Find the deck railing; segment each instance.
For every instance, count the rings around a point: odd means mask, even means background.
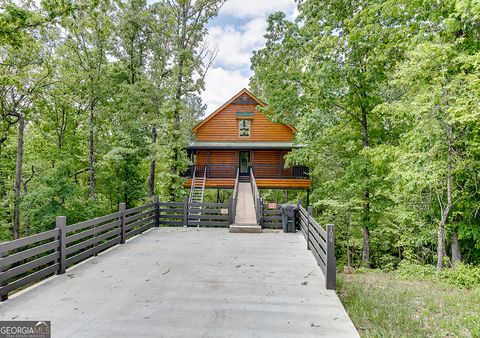
[[[336,285],[336,261],[334,249],[335,245],[334,224],[327,224],[325,230],[312,216],[312,207],[308,207],[308,211],[303,207],[300,200],[298,205],[297,214],[297,222],[307,242],[307,249],[311,251],[317,262],[324,274],[326,282],[326,289],[335,289]]]
[[[325,229],[312,217],[312,207],[303,208],[301,200],[300,200],[296,209],[294,218],[295,226],[301,230],[307,242],[307,249],[311,251],[313,255],[325,276],[326,289],[335,289],[336,285],[336,261],[334,249],[335,243],[334,224],[328,224]],[[271,207],[265,206],[260,197],[261,209],[261,219],[263,228],[285,229],[283,222],[288,218],[287,206],[272,205]],[[286,215],[286,218],[282,217]]]
[[[285,168],[283,165],[269,164],[254,164],[251,168],[256,177],[257,178],[261,178],[305,179],[309,179],[309,171],[307,166],[293,166],[289,168]],[[206,178],[235,178],[239,167],[235,164],[206,164],[204,165],[192,165],[181,175],[184,177],[192,178],[195,172],[204,172],[206,169]]]
[[[67,220],[65,216],[57,216],[55,229],[8,242],[0,243],[0,301],[6,300],[10,292],[55,274],[62,274],[70,267],[88,258],[96,255],[118,244],[124,244],[127,239],[158,226],[227,227],[231,224],[232,203],[189,203],[187,196],[183,202],[161,202],[155,197],[152,203],[126,210],[125,203],[119,203],[119,211],[114,213],[71,225],[67,225]],[[194,215],[189,215],[189,208],[197,208],[201,210]]]
[[[289,168],[285,168],[283,164],[255,164],[252,168],[256,178],[286,178],[305,179],[309,179],[309,170],[307,166],[293,166]]]
[[[282,229],[282,214],[281,207],[278,205],[276,203],[274,208],[269,208],[267,204],[266,206],[263,202],[263,228],[272,229]]]
[[[0,301],[6,300],[10,292],[55,274],[62,274],[70,267],[118,244],[123,244],[127,240],[152,228],[160,226],[227,227],[234,222],[234,208],[233,197],[226,203],[189,203],[188,196],[181,202],[161,202],[155,197],[152,203],[126,210],[125,203],[120,203],[118,212],[68,226],[66,216],[57,216],[56,227],[51,230],[8,242],[0,243]],[[327,225],[325,229],[314,220],[311,208],[305,209],[299,201],[296,223],[304,235],[307,242],[307,248],[311,251],[325,275],[327,289],[334,289],[336,276],[334,248],[335,242],[333,225]],[[281,225],[281,211],[278,207],[265,210],[253,174],[250,182],[253,190],[257,219],[262,227],[277,228]],[[190,215],[189,208],[200,209],[200,214]]]

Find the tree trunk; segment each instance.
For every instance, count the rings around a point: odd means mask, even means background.
[[[178,68],[179,66],[179,74],[177,80],[177,88],[175,96],[175,106],[174,115],[173,136],[176,137],[180,131],[180,108],[182,96],[182,91],[183,75],[182,77],[184,63],[183,58],[183,53],[181,53]],[[172,172],[174,176],[177,174],[177,165],[179,156],[178,152],[179,152],[178,146],[174,142],[173,153],[173,161]]]
[[[95,162],[94,139],[94,117],[95,100],[91,98],[90,102],[89,129],[89,183],[90,199],[95,200],[95,188],[96,184],[95,179]]]
[[[437,235],[437,270],[441,270],[443,268],[443,264],[444,244],[444,223],[440,220]]]
[[[155,127],[152,127],[152,151],[150,163],[150,169],[148,181],[148,187],[149,195],[152,196],[155,194],[155,171],[156,167],[155,150],[154,150],[157,140],[157,132]]]
[[[18,114],[18,134],[17,147],[16,168],[15,172],[14,193],[14,206],[13,231],[13,239],[18,239],[20,236],[20,199],[21,195],[22,173],[23,162],[24,140],[25,121],[22,114]]]
[[[127,208],[129,208],[130,207],[129,202],[128,190],[129,184],[129,176],[130,178],[129,172],[128,159],[128,155],[126,155],[125,154],[123,164],[124,162],[124,169],[125,177],[124,175],[125,189],[123,190],[124,198],[124,203],[125,203]]]
[[[369,231],[368,227],[363,227],[363,241],[362,260],[362,265],[365,267],[369,268],[370,266],[370,246],[369,235]]]
[[[438,231],[437,248],[437,270],[441,270],[443,267],[443,258],[445,254],[445,238],[444,233],[445,225],[448,219],[450,211],[452,207],[452,167],[451,163],[452,151],[451,128],[450,126],[449,134],[447,156],[447,178],[446,176],[447,184],[447,202],[442,212],[441,219],[439,223]]]
[[[174,138],[177,138],[181,131],[180,124],[181,120],[180,117],[181,101],[183,94],[183,76],[185,61],[185,52],[187,48],[187,26],[189,10],[189,5],[186,3],[182,5],[182,13],[181,18],[182,22],[180,35],[179,48],[177,52],[178,69],[178,73],[176,81],[175,100],[175,106],[173,116],[173,129],[172,134]],[[171,167],[173,177],[176,177],[178,173],[178,161],[180,156],[179,152],[181,151],[178,142],[174,142],[173,144],[172,169]],[[170,198],[174,198],[175,191],[172,184],[169,192]]]
[[[460,248],[457,231],[456,228],[453,232],[452,237],[451,252],[452,250],[452,264],[454,267],[457,263],[461,262],[462,258]]]
[[[348,213],[347,212],[345,216],[346,232],[346,236],[345,241],[347,260],[347,266],[350,267],[351,267],[351,257],[349,240],[350,236],[350,217]]]
[[[364,191],[363,217],[363,240],[362,261],[362,265],[366,267],[370,267],[370,240],[369,236],[370,214],[370,192],[367,186]],[[364,149],[369,147],[368,123],[367,118],[367,111],[362,107],[362,117],[361,121],[362,131],[362,140]]]

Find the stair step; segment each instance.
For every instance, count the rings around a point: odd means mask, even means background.
[[[255,224],[243,224],[239,223],[241,224],[236,224],[230,225],[229,230],[229,232],[234,233],[262,233],[262,229],[259,225]]]

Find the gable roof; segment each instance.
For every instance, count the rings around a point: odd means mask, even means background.
[[[210,120],[218,114],[230,104],[232,103],[244,94],[246,94],[252,98],[259,105],[263,107],[266,107],[267,105],[261,101],[252,93],[247,89],[243,88],[241,91],[236,94],[224,104],[216,110],[206,118],[194,127],[192,130],[194,133],[201,127]],[[294,134],[297,130],[292,126],[288,124],[284,124],[291,129]]]

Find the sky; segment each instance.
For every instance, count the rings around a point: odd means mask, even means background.
[[[284,11],[288,17],[294,18],[296,11],[295,0],[227,0],[221,9],[218,16],[211,21],[208,25],[209,32],[207,40],[211,48],[217,49],[218,54],[213,65],[209,70],[206,76],[206,85],[205,90],[201,95],[203,100],[207,105],[206,116],[210,114],[243,88],[248,88],[249,79],[252,74],[250,67],[250,59],[254,50],[262,48],[265,42],[264,36],[266,32],[268,15],[277,11]]]

